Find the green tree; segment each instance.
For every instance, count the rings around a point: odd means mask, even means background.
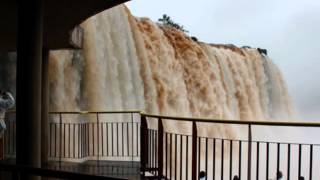
[[[170,27],[175,28],[182,31],[183,32],[188,33],[188,31],[184,29],[184,26],[180,25],[179,24],[174,22],[171,18],[169,18],[171,17],[165,14],[163,14],[162,18],[161,18],[157,21],[161,22],[164,25],[166,25]]]

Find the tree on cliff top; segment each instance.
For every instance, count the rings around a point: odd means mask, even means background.
[[[183,32],[188,33],[188,31],[184,29],[184,26],[180,25],[179,24],[174,22],[168,15],[164,14],[158,21],[162,23],[164,25],[166,25],[170,27],[175,28],[182,31]]]

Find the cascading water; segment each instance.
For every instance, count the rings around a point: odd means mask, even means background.
[[[123,110],[138,109],[154,114],[175,116],[246,120],[264,120],[289,119],[292,114],[290,99],[280,71],[267,56],[260,54],[256,49],[248,48],[241,48],[231,45],[225,45],[209,44],[195,41],[181,31],[155,23],[146,18],[137,18],[132,16],[127,8],[122,5],[99,14],[87,20],[81,25],[84,29],[84,47],[82,52],[62,51],[51,52],[50,63],[51,111],[62,110]],[[199,124],[199,136],[233,138],[243,135],[240,127],[217,125],[213,127]],[[189,134],[191,130],[190,124],[178,123],[166,123],[165,127],[167,132]],[[121,116],[117,120],[122,120]]]
[[[140,109],[153,114],[193,117],[204,117],[224,119],[266,120],[270,119],[287,118],[292,114],[287,90],[279,70],[268,57],[261,55],[256,49],[246,48],[239,48],[232,45],[222,45],[208,44],[194,41],[182,32],[172,28],[157,24],[145,18],[134,18],[126,7],[120,6],[91,17],[81,25],[85,31],[83,52],[61,51],[51,52],[50,59],[51,110],[117,110]],[[234,130],[221,127],[213,130],[209,128],[202,133],[207,134],[217,133],[232,136]],[[174,127],[174,129],[183,131],[184,127]]]
[[[266,120],[289,119],[292,115],[291,102],[281,72],[269,57],[260,54],[255,48],[241,48],[231,45],[208,44],[194,40],[179,30],[155,23],[146,18],[137,18],[132,16],[127,8],[123,6],[119,6],[90,18],[81,25],[84,29],[84,50],[72,50],[50,51],[49,64],[50,92],[50,111],[75,111],[82,110],[95,111],[118,110],[141,110],[153,114],[176,116],[245,120]],[[227,126],[206,126],[199,124],[198,126],[201,130],[199,135],[203,137],[215,137],[234,138],[242,135],[239,127]],[[7,78],[0,81],[6,84],[14,84],[15,78],[13,59],[15,59],[14,54],[4,55],[0,54],[0,58],[10,59],[7,64],[0,69],[0,73]],[[171,123],[165,125],[166,131],[185,134],[190,134],[190,124]],[[64,116],[64,120],[71,122],[80,122],[95,121],[95,117]],[[126,115],[112,116],[112,121],[122,121]],[[60,135],[67,143],[70,138],[70,133]],[[139,149],[135,147],[124,149],[129,153]],[[15,91],[15,87],[10,87],[0,84],[1,87]],[[75,142],[76,148],[84,142]],[[121,143],[129,140],[125,137]],[[89,152],[95,151],[100,152],[91,148]],[[73,130],[76,135],[79,130]],[[52,121],[59,121],[57,117]],[[93,143],[99,143],[96,139]]]

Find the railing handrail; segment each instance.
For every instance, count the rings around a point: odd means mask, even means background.
[[[245,125],[266,126],[274,126],[305,127],[320,127],[320,123],[318,122],[307,122],[295,121],[291,122],[287,121],[276,121],[254,120],[230,120],[224,119],[202,118],[181,117],[173,116],[168,116],[151,114],[138,110],[129,110],[123,111],[119,110],[117,111],[52,111],[48,113],[51,114],[123,114],[136,113],[141,115],[144,116],[152,118],[160,118],[164,120],[169,120],[184,121],[191,122],[208,123],[229,124]],[[10,113],[15,113],[15,110],[10,110],[12,111],[7,111]]]
[[[210,123],[229,124],[248,125],[267,126],[290,126],[309,127],[320,127],[320,123],[316,122],[299,122],[279,121],[260,121],[254,120],[256,121],[242,120],[232,120],[220,119],[200,118],[179,117],[170,116],[154,115],[145,113],[141,113],[141,115],[148,117],[155,118],[160,118],[164,120],[171,120],[184,121],[193,122]]]
[[[127,114],[134,113],[141,114],[142,112],[143,111],[135,110],[128,110],[124,111],[118,110],[120,111],[52,111],[48,113],[51,114]]]

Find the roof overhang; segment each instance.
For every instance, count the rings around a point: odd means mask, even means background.
[[[110,8],[128,1],[130,0],[44,0],[44,18],[43,45],[49,49],[59,49],[80,48],[82,43],[81,37],[82,29],[76,26],[88,18],[100,12]],[[0,30],[0,51],[16,51],[17,33],[17,1],[7,0],[0,0],[0,21],[1,25]]]

